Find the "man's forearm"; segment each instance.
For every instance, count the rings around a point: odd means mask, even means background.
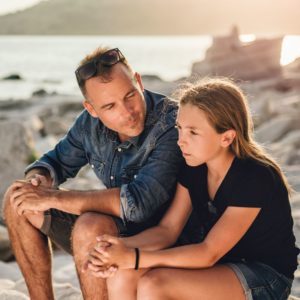
[[[64,211],[70,213],[79,215],[85,212],[97,212],[111,215],[115,216],[120,217],[120,188],[113,188],[111,189],[100,190],[86,191],[68,191],[60,190],[56,191],[54,198],[51,199],[52,205],[51,203],[52,208]]]

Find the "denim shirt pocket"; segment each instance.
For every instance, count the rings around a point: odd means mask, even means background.
[[[122,184],[127,184],[131,182],[135,179],[136,179],[138,175],[138,171],[139,171],[141,167],[139,166],[128,166],[124,168],[123,168],[121,176]]]
[[[105,163],[100,157],[96,157],[92,155],[87,155],[87,158],[89,163],[91,167],[94,171],[98,178],[103,179],[104,172],[105,168]]]

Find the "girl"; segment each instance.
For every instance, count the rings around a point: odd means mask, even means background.
[[[223,79],[210,79],[186,88],[180,96],[177,124],[179,136],[178,142],[185,160],[179,177],[177,190],[172,204],[159,225],[132,237],[122,239],[105,235],[98,238],[98,243],[90,254],[88,267],[95,276],[109,277],[108,286],[110,299],[136,299],[215,299],[252,299],[256,300],[287,299],[291,289],[293,274],[297,267],[297,257],[299,250],[295,245],[295,239],[292,229],[293,223],[289,201],[290,188],[279,166],[262,149],[252,138],[253,128],[246,99],[241,90],[230,81]],[[193,209],[198,218],[203,237],[199,243],[166,249],[176,242]]]

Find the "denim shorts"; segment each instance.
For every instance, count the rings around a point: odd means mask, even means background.
[[[287,300],[291,290],[292,282],[293,280],[281,274],[268,265],[258,262],[235,262],[233,263],[227,263],[223,264],[230,267],[235,273],[239,279],[244,290],[246,298],[246,300]]]

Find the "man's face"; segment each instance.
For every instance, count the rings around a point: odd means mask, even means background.
[[[88,100],[84,101],[84,106],[93,117],[99,118],[106,127],[118,133],[120,140],[124,141],[139,135],[143,131],[146,111],[146,105],[143,94],[143,87],[139,73],[131,74],[129,70],[121,64],[116,64],[112,70],[111,76],[112,80],[108,82],[102,82],[100,78],[94,77],[86,81],[85,86]]]

